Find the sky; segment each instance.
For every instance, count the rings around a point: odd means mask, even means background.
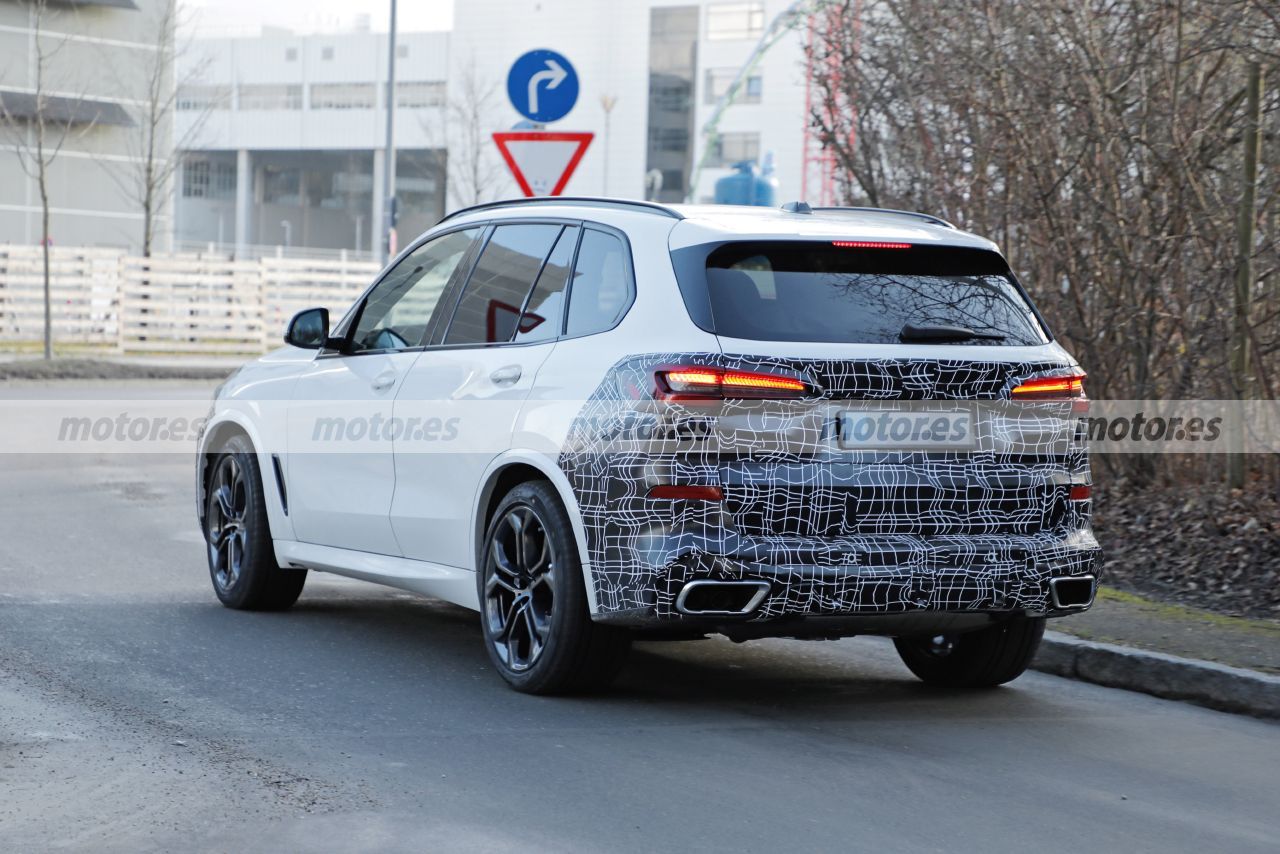
[[[350,29],[361,14],[368,15],[372,31],[387,31],[390,0],[183,0],[189,15],[188,27],[198,36],[243,36],[258,35],[262,26],[283,27],[299,33],[330,32]],[[452,28],[453,0],[398,0],[398,30],[405,31],[441,30]]]

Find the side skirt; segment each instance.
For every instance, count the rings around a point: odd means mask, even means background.
[[[274,549],[278,565],[327,572],[409,591],[444,600],[475,610],[480,610],[474,571],[423,561],[286,540],[274,540]]]

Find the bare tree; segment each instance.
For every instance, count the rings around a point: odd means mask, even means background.
[[[498,84],[481,76],[473,61],[462,67],[456,79],[452,80],[445,106],[445,124],[443,136],[449,150],[448,179],[448,197],[451,206],[460,207],[493,200],[505,181],[503,165],[495,155],[491,133],[499,126],[496,114],[501,97]]]
[[[52,359],[53,348],[50,267],[51,239],[49,173],[75,128],[84,133],[92,127],[92,120],[85,120],[77,108],[84,96],[50,95],[50,70],[53,60],[69,40],[44,32],[44,26],[50,18],[46,0],[35,0],[30,10],[32,24],[31,93],[24,97],[6,96],[0,99],[0,122],[13,142],[19,164],[26,175],[36,183],[41,205],[41,229],[44,331],[43,352],[45,359]]]
[[[818,100],[810,120],[837,163],[840,194],[850,202],[932,211],[996,239],[1068,344],[1091,370],[1090,387],[1102,396],[1118,399],[1233,398],[1232,341],[1249,335],[1247,374],[1271,398],[1280,354],[1280,323],[1275,298],[1279,242],[1273,213],[1280,204],[1280,168],[1274,143],[1280,133],[1280,91],[1262,93],[1258,116],[1264,148],[1256,179],[1256,204],[1250,204],[1238,176],[1247,118],[1245,85],[1252,62],[1274,81],[1280,62],[1275,5],[1257,0],[1179,0],[1160,4],[1121,0],[997,0],[976,4],[962,0],[843,0],[817,14],[809,59]],[[1241,314],[1235,314],[1238,215],[1258,227],[1249,247],[1258,285],[1246,287]],[[1135,477],[1154,477],[1154,456],[1127,462]]]
[[[168,204],[173,178],[181,163],[180,152],[189,146],[200,133],[214,103],[206,99],[194,110],[186,109],[191,114],[180,136],[175,134],[175,116],[184,87],[199,80],[208,66],[207,60],[190,64],[178,77],[178,63],[191,46],[178,40],[183,19],[177,0],[163,0],[151,23],[145,63],[124,69],[115,69],[117,79],[124,90],[143,92],[143,99],[136,116],[136,130],[130,135],[129,148],[131,168],[121,173],[114,170],[110,172],[123,192],[141,211],[143,218],[142,255],[150,258],[154,248],[157,222]]]

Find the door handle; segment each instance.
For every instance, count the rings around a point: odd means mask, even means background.
[[[390,387],[395,383],[397,376],[395,372],[388,370],[375,377],[371,382],[372,389],[376,391],[381,391]]]
[[[520,365],[510,365],[494,370],[490,375],[491,381],[497,385],[507,385],[512,384],[518,381],[522,374],[522,369]]]

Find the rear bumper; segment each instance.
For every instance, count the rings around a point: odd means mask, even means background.
[[[750,624],[787,623],[799,618],[849,618],[920,615],[1058,616],[1086,609],[1091,601],[1060,608],[1050,582],[1057,579],[1096,579],[1099,547],[1089,530],[1027,536],[855,537],[841,540],[751,539],[721,532],[632,538],[636,550],[607,555],[604,565],[593,566],[599,621],[638,626],[677,623],[738,623],[745,634]],[[678,603],[687,584],[709,580],[762,582],[766,591],[746,614],[728,619],[687,613]],[[886,620],[884,631],[876,631],[872,622],[864,632],[892,634],[901,630]]]

